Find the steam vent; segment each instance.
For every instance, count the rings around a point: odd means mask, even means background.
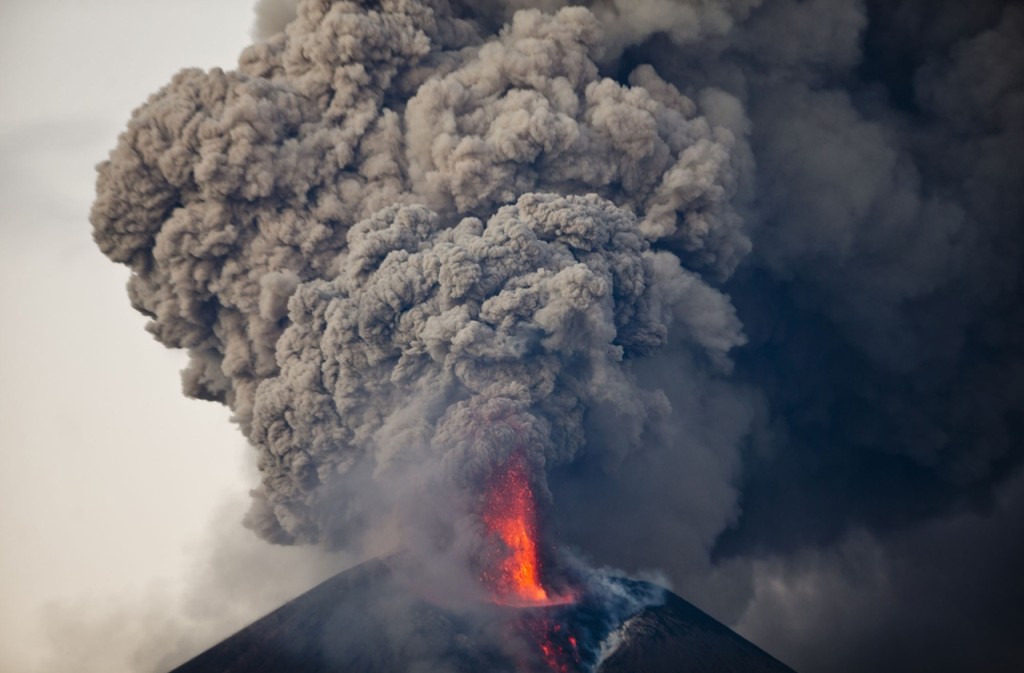
[[[573,606],[513,609],[492,607],[492,615],[440,608],[427,601],[410,601],[402,594],[408,590],[386,561],[373,560],[334,576],[180,666],[170,673],[375,673],[406,671],[457,672],[505,671],[523,673],[553,670],[562,672],[637,673],[685,672],[690,673],[793,673],[791,669],[678,596],[647,583],[628,580],[613,580],[626,592],[659,598],[656,603],[614,625],[606,622],[602,602],[583,599]],[[559,623],[554,629],[565,634],[563,644],[572,639],[573,655],[554,662],[544,653],[532,653],[528,637],[517,647],[513,631],[554,620]],[[502,632],[513,637],[503,645],[497,645],[487,636]]]

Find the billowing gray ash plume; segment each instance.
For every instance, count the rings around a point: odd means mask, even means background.
[[[649,416],[668,407],[660,393],[641,388],[627,363],[664,345],[674,312],[693,320],[688,302],[715,313],[689,335],[719,359],[739,338],[729,302],[669,250],[716,277],[727,277],[750,245],[729,202],[737,175],[730,158],[734,135],[697,114],[695,105],[648,67],[637,67],[627,85],[599,76],[593,57],[599,43],[599,24],[585,8],[520,13],[499,36],[487,36],[440,5],[401,1],[372,7],[343,3],[305,3],[289,29],[244,53],[238,73],[184,71],[139,110],[101,173],[93,217],[97,242],[112,259],[132,265],[130,292],[135,307],[153,317],[149,328],[162,343],[188,350],[193,361],[185,375],[186,394],[225,402],[259,453],[264,478],[249,523],[276,542],[331,540],[350,515],[340,483],[367,461],[377,477],[412,463],[441,461],[458,483],[474,481],[509,456],[499,428],[517,428],[536,468],[571,462],[585,446],[584,415],[597,406],[611,410],[638,446]]]
[[[1016,4],[853,0],[601,0],[583,8],[552,0],[481,3],[416,0],[320,2],[260,2],[259,41],[242,54],[237,72],[184,70],[138,110],[100,173],[92,220],[101,250],[133,270],[128,293],[159,342],[189,351],[185,394],[226,404],[258,453],[262,479],[246,524],[273,542],[375,548],[398,536],[465,552],[482,482],[517,451],[545,505],[546,530],[595,560],[631,570],[659,568],[696,601],[756,634],[791,661],[830,670],[881,670],[915,646],[916,607],[962,570],[951,565],[902,594],[891,587],[904,569],[971,541],[975,596],[960,644],[911,657],[939,671],[978,661],[1010,671],[1023,655],[993,624],[1022,624],[1020,607],[990,609],[984,597],[1023,592],[1018,578],[986,571],[1006,565],[998,535],[969,536],[970,521],[1020,523],[1020,421],[1024,396],[1021,295],[1024,125],[1024,10]],[[858,585],[859,610],[784,629],[766,626],[762,616],[784,610],[813,613]],[[801,567],[824,578],[813,596],[798,591]],[[879,624],[903,642],[865,652],[861,640],[880,640]],[[953,620],[931,625],[932,632],[953,631]],[[445,537],[424,520],[457,532]],[[863,564],[848,558],[859,543]]]

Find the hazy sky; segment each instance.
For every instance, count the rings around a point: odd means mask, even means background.
[[[54,645],[43,628],[58,614],[84,604],[109,606],[151,590],[172,594],[195,563],[211,521],[227,499],[245,493],[245,445],[222,406],[188,400],[180,394],[177,374],[184,358],[161,347],[143,330],[144,319],[130,308],[123,287],[129,272],[105,259],[93,244],[87,217],[94,190],[94,166],[112,148],[132,109],[183,66],[231,67],[248,38],[252,0],[159,2],[132,0],[6,0],[0,4],[0,248],[0,381],[0,597],[0,671],[25,671]]]

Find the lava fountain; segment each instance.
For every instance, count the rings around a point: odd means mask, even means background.
[[[545,608],[576,603],[575,593],[553,594],[543,584],[543,568],[538,547],[538,528],[536,504],[524,457],[517,452],[500,468],[493,473],[486,485],[481,519],[488,533],[500,542],[486,560],[481,579],[497,604],[521,608]],[[579,661],[576,638],[546,610],[525,614],[518,624],[524,634],[537,643],[539,653],[550,670],[562,672],[574,670]]]

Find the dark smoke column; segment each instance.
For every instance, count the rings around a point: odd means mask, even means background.
[[[670,410],[665,394],[639,385],[631,365],[675,338],[723,367],[728,349],[744,341],[729,300],[701,278],[726,279],[750,248],[739,217],[729,204],[737,188],[734,133],[708,123],[689,99],[643,64],[621,82],[599,76],[594,59],[604,47],[596,19],[586,8],[519,12],[495,35],[441,1],[333,2],[304,1],[286,30],[244,51],[237,72],[184,70],[136,111],[99,176],[92,218],[97,243],[107,256],[132,268],[129,292],[133,305],[152,319],[147,328],[167,347],[187,349],[191,363],[183,375],[185,394],[226,404],[257,452],[262,479],[246,524],[273,542],[356,545],[390,527],[415,547],[418,530],[450,530],[463,515],[480,511],[480,486],[514,451],[522,451],[535,490],[545,498],[547,469],[571,463],[589,449],[584,419],[596,409],[620,430],[622,456],[641,443],[651,424]],[[426,535],[425,545],[465,549],[456,525],[454,537]]]

